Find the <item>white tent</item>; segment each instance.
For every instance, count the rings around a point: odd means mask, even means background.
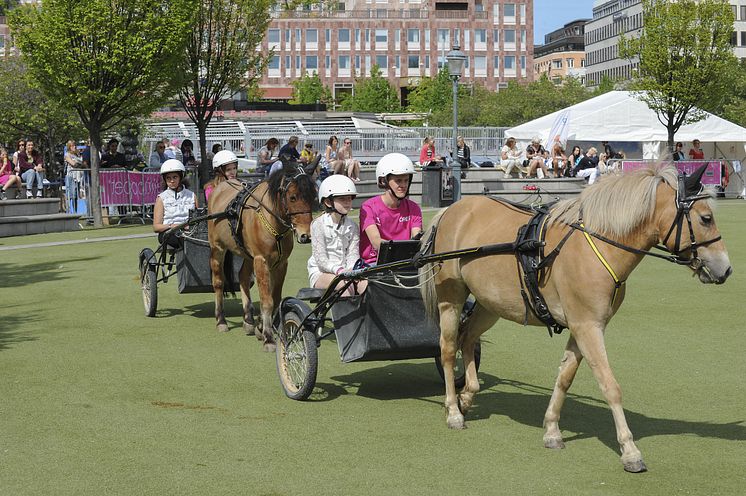
[[[568,141],[599,143],[605,141],[620,143],[636,143],[640,145],[644,158],[657,158],[666,145],[667,139],[667,130],[658,120],[656,113],[631,93],[626,91],[612,91],[505,131],[505,137],[514,136],[518,141],[526,142],[537,136],[544,142],[558,116],[566,110],[570,111],[568,135]],[[675,139],[684,143],[687,151],[692,140],[700,139],[707,158],[743,159],[746,129],[707,112],[707,117],[699,122],[682,126],[676,134]]]

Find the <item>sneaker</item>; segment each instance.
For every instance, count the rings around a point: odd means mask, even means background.
[[[31,192],[27,191],[26,194],[26,199],[31,199],[33,198]]]
[[[0,190],[0,200],[5,200],[7,199],[6,195],[5,190]]]
[[[39,191],[38,193],[37,191],[36,198],[41,199],[39,198],[43,198],[43,195],[41,191]]]

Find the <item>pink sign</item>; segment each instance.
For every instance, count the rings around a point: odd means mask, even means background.
[[[704,185],[721,185],[721,161],[677,161],[673,163],[680,172],[690,175],[704,163],[709,164],[702,177],[701,182]],[[628,161],[626,160],[622,162],[622,170],[626,172],[642,168],[648,165],[650,162],[640,161]]]
[[[101,199],[101,206],[153,205],[161,189],[161,177],[159,173],[144,173],[121,170],[114,171],[100,171]]]

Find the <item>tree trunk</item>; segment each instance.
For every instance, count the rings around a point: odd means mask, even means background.
[[[206,128],[207,127],[206,123],[198,122],[196,125],[198,129],[200,152],[200,157],[199,171],[200,183],[203,188],[210,179],[211,165],[211,161],[207,160]],[[199,191],[195,193],[199,195]]]
[[[675,133],[674,126],[672,122],[669,122],[668,126],[667,127],[668,139],[667,143],[669,155],[673,157],[674,149],[674,145]]]
[[[100,199],[99,167],[100,163],[99,151],[101,147],[100,125],[92,124],[89,130],[91,145],[91,175],[90,196],[89,200],[91,210],[93,215],[94,227],[103,227],[103,219],[101,210]]]

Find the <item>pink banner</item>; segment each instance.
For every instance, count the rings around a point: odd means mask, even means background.
[[[153,205],[161,189],[161,177],[159,173],[145,173],[122,170],[100,171],[101,207],[116,206],[141,205]]]
[[[673,163],[680,172],[690,175],[704,163],[709,164],[702,177],[701,182],[704,185],[721,185],[721,179],[722,165],[720,161],[677,161]],[[622,162],[622,170],[626,172],[638,169],[647,166],[650,162],[640,161],[628,161],[626,160]]]

